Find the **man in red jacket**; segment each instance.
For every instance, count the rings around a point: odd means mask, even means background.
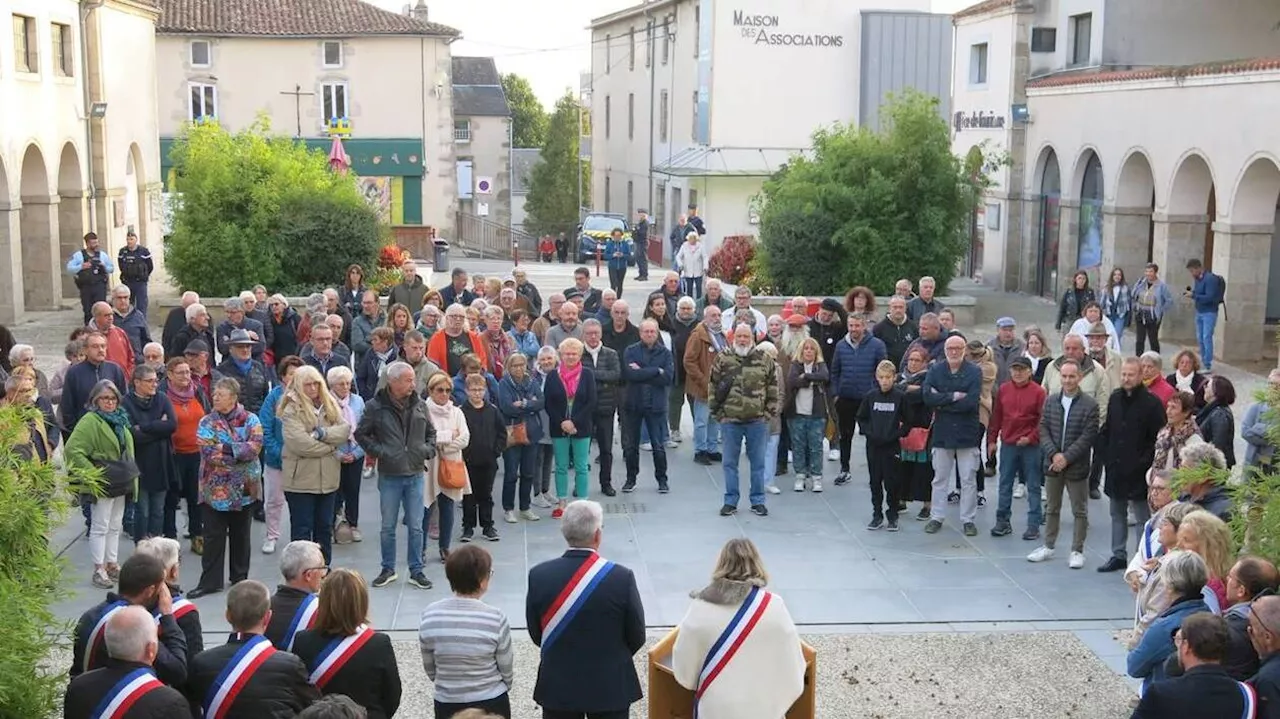
[[[1000,439],[1000,478],[996,524],[991,531],[992,536],[999,537],[1011,534],[1011,506],[1015,478],[1018,474],[1026,485],[1028,504],[1028,522],[1022,539],[1030,541],[1038,539],[1043,518],[1041,504],[1041,486],[1043,478],[1042,456],[1040,448],[1039,427],[1046,399],[1045,390],[1032,381],[1031,362],[1024,356],[1017,356],[1010,363],[1011,380],[1000,386],[995,398],[988,431],[988,456],[993,455]]]

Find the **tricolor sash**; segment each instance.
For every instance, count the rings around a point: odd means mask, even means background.
[[[109,620],[115,613],[129,605],[128,601],[118,600],[109,604],[104,612],[87,637],[83,660],[83,671],[89,671],[95,668],[93,659],[98,647],[101,643],[106,626]]]
[[[367,625],[361,625],[352,636],[335,639],[326,646],[316,659],[316,664],[309,677],[309,682],[321,690],[333,677],[375,634],[374,630]]]
[[[150,667],[142,667],[131,672],[122,678],[101,701],[91,714],[92,719],[122,719],[133,705],[142,697],[148,693],[163,686]]]
[[[172,615],[176,621],[199,608],[192,602],[183,598],[179,595],[174,597],[172,603]],[[162,616],[159,611],[154,611],[153,614],[158,625]]]
[[[254,635],[247,640],[222,671],[209,689],[203,703],[205,719],[224,719],[238,695],[256,671],[276,650],[269,640],[260,635]]]
[[[1256,692],[1253,686],[1245,682],[1237,682],[1242,693],[1244,700],[1244,710],[1242,714],[1242,719],[1254,719],[1257,715],[1257,699]]]
[[[542,631],[541,650],[545,652],[560,636],[564,629],[579,611],[589,597],[615,565],[593,551],[584,561],[542,617]]]
[[[735,615],[709,651],[704,661],[695,695],[694,717],[696,719],[698,703],[703,695],[731,660],[760,620],[770,602],[772,595],[759,587],[752,588]]]
[[[282,640],[282,650],[291,651],[297,631],[312,628],[318,609],[318,598],[313,594],[308,594],[301,603]]]

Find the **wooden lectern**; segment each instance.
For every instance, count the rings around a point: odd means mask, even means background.
[[[648,695],[649,719],[691,719],[693,712],[693,692],[681,686],[675,679],[671,665],[671,658],[678,631],[674,629],[649,650],[648,669]],[[816,719],[816,650],[802,641],[801,646],[806,665],[803,692],[787,712],[784,719]]]

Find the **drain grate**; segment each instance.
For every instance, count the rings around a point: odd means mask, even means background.
[[[605,514],[647,514],[648,510],[647,505],[643,503],[612,502],[601,505]]]

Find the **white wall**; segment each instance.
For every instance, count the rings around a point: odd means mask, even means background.
[[[999,15],[960,21],[955,28],[952,114],[953,151],[962,158],[975,145],[997,151],[1009,151],[1009,132],[1013,124],[1009,116],[1015,82],[1014,59],[1018,15],[1007,13]],[[970,81],[974,45],[987,43],[987,75],[985,83],[977,84]],[[957,129],[956,116],[961,115],[964,121],[970,121],[975,113],[1003,118],[1003,127],[983,127],[963,122]],[[1004,191],[1008,180],[1008,166],[1003,166],[991,178],[997,183],[993,190]]]
[[[1137,0],[1111,0],[1106,7],[1106,30],[1102,50],[1103,62],[1142,66],[1189,64],[1211,61],[1262,56],[1271,57],[1280,52],[1280,40],[1276,33],[1276,24],[1280,17],[1280,7],[1272,0]]]
[[[466,212],[478,214],[478,203],[488,203],[489,212],[486,219],[505,225],[511,221],[510,118],[491,116],[468,117],[471,133],[470,143],[455,143],[455,154],[459,159],[466,158],[472,161],[472,178],[486,177],[493,179],[493,188],[489,195],[474,194],[471,201],[460,200],[460,206]]]

